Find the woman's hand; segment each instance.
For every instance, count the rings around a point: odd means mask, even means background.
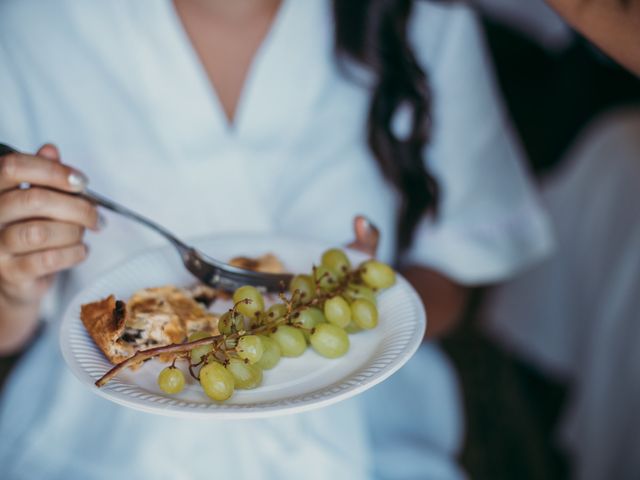
[[[358,250],[372,257],[376,256],[377,249],[380,235],[378,228],[363,215],[359,215],[354,218],[353,223],[355,240],[347,245],[350,248]]]
[[[52,282],[54,275],[83,261],[88,253],[82,240],[86,228],[97,229],[98,216],[95,206],[83,199],[62,193],[82,191],[87,183],[86,176],[74,169],[61,163],[58,151],[53,145],[44,145],[35,156],[15,153],[0,157],[0,302],[5,309],[12,306],[38,305]],[[29,188],[20,188],[25,184],[30,184]],[[0,323],[3,316],[0,312]]]

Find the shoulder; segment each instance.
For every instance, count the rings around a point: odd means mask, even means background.
[[[0,45],[8,49],[14,48],[18,49],[28,47],[35,50],[29,53],[34,54],[40,51],[45,51],[54,46],[58,46],[63,39],[67,41],[78,41],[77,33],[87,32],[105,22],[123,7],[125,0],[111,0],[107,1],[89,0],[0,0]]]

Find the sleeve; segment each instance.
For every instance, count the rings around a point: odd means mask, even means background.
[[[441,192],[440,207],[437,217],[424,217],[416,230],[412,244],[401,261],[433,268],[463,284],[472,285],[500,281],[544,257],[552,250],[553,244],[549,220],[542,208],[524,165],[523,158],[502,108],[477,20],[469,10],[460,6],[447,7],[425,3],[415,12],[412,34],[418,58],[428,74],[432,95],[432,142],[426,152],[427,165],[438,180]]]

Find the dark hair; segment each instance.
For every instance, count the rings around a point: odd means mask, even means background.
[[[430,99],[426,74],[418,65],[407,37],[407,24],[411,14],[412,0],[333,0],[335,28],[335,46],[338,59],[352,60],[372,71],[376,78],[368,115],[368,144],[383,174],[399,193],[400,201],[398,216],[398,246],[401,251],[410,244],[416,226],[426,212],[435,212],[437,207],[438,191],[436,180],[426,169],[423,156],[428,137],[430,122]],[[399,108],[409,108],[412,117],[411,128],[407,136],[398,139],[392,128],[393,117]]]

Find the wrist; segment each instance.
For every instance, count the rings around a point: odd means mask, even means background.
[[[7,309],[24,311],[39,310],[42,299],[42,295],[38,295],[28,294],[22,295],[4,287],[5,286],[0,285],[0,309]]]
[[[41,301],[40,299],[32,299],[16,298],[2,289],[0,289],[0,357],[11,355],[19,352],[28,344],[37,328]]]

